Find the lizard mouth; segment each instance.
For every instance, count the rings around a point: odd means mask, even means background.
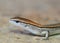
[[[19,21],[11,20],[9,20],[9,24],[10,23],[14,25],[19,26],[20,25]]]

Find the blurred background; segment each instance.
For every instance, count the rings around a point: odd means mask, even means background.
[[[58,39],[54,37],[47,41],[48,40],[44,41],[40,41],[39,38],[35,37],[34,38],[33,36],[31,41],[31,36],[22,35],[18,34],[18,35],[15,33],[9,33],[9,30],[7,29],[17,29],[17,27],[10,25],[8,22],[11,17],[19,16],[20,17],[27,18],[40,24],[44,25],[51,24],[60,23],[60,18],[59,20],[60,16],[60,0],[0,0],[0,29],[1,27],[0,32],[0,43],[11,43],[9,42],[14,43],[18,43],[16,42],[21,43],[49,43],[47,42],[52,43],[56,43],[59,42],[60,39],[58,37]],[[9,28],[9,26],[10,26],[10,27]],[[29,40],[28,41],[28,39],[29,39]],[[54,41],[55,42],[53,42],[53,41]]]
[[[0,0],[0,16],[9,16],[13,17],[14,16],[18,16],[30,19],[32,19],[32,20],[42,24],[48,24],[52,23],[50,24],[60,22],[60,18],[59,20],[60,14],[60,0]]]

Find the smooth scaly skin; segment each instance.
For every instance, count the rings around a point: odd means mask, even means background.
[[[15,17],[13,18],[12,18],[8,21],[11,23],[17,25],[15,26],[19,26],[23,28],[23,29],[28,31],[33,34],[37,35],[46,36],[41,38],[43,39],[47,39],[48,37],[54,35],[52,34],[56,34],[60,33],[60,23],[56,24],[46,25],[42,25],[32,21],[24,18],[19,17]]]

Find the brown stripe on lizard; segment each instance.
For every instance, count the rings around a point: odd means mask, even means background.
[[[43,25],[39,23],[39,24],[31,20],[25,18],[19,17],[15,17],[10,19],[14,19],[24,23],[29,24],[42,28],[53,28],[60,27],[60,23],[52,24],[47,25]]]

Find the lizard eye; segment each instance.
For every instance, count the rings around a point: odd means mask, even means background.
[[[19,23],[19,21],[16,21],[16,23]]]

